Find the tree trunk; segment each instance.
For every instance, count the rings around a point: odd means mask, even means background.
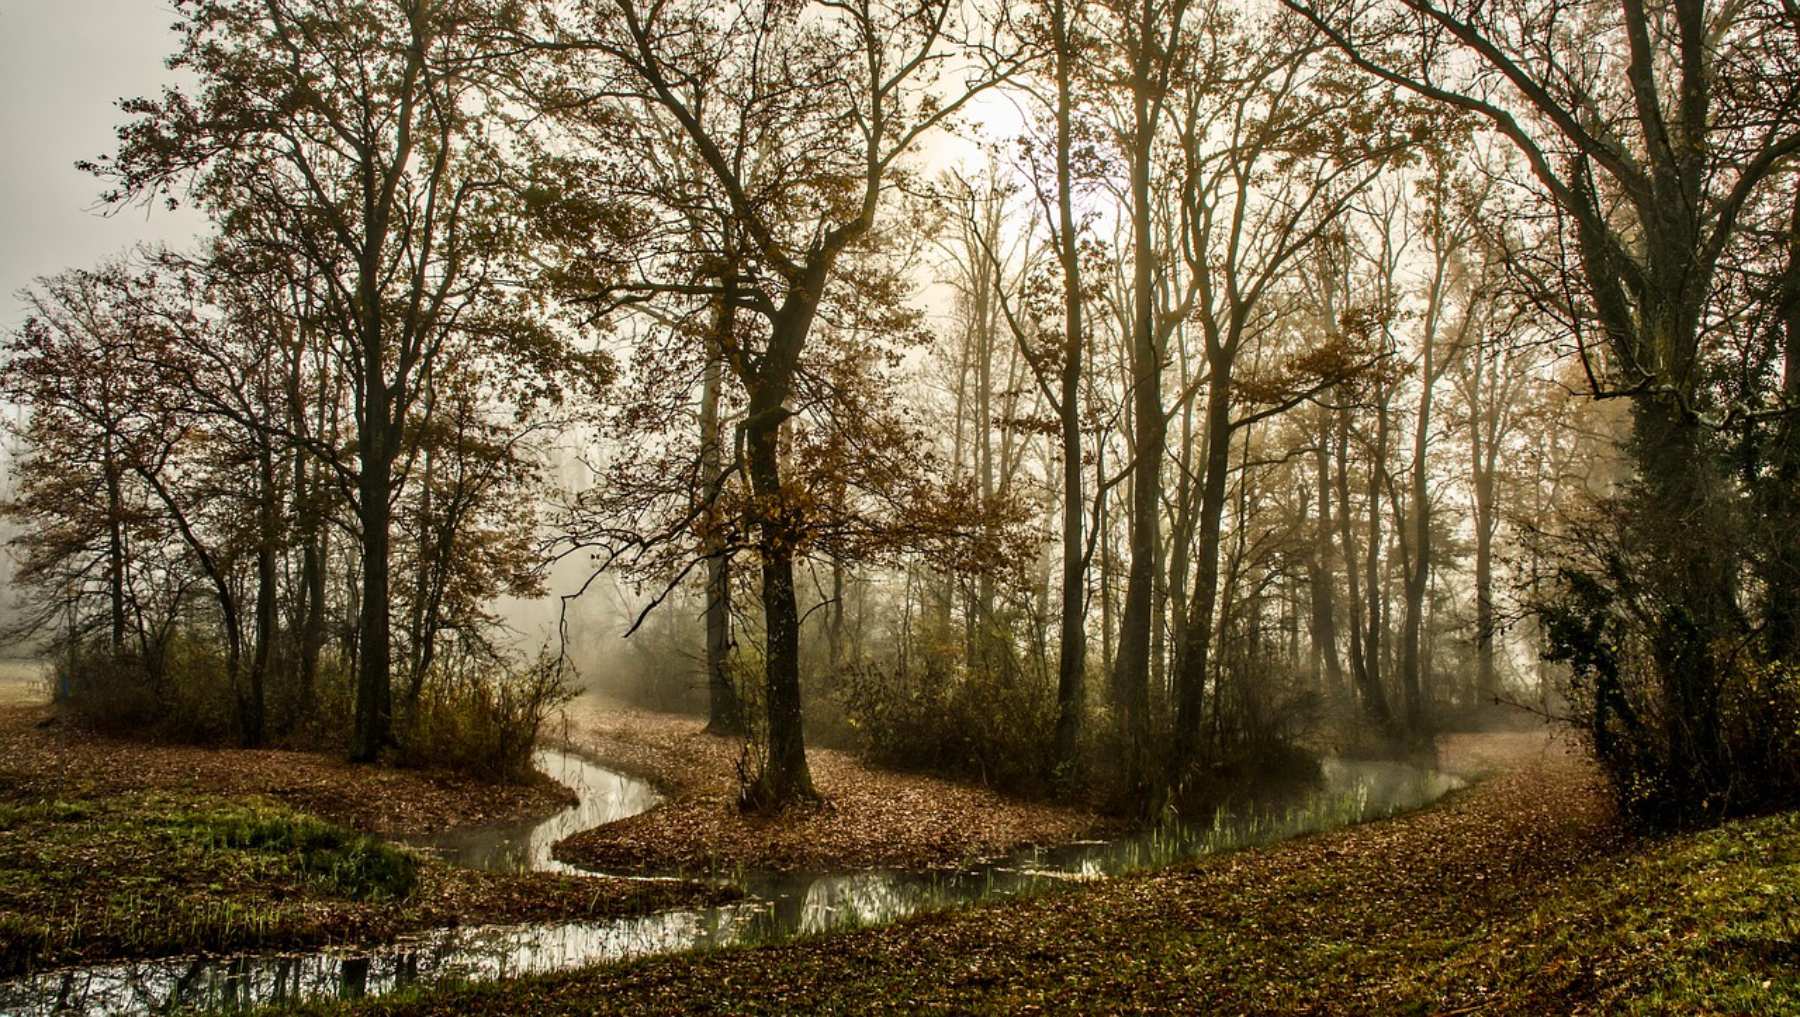
[[[728,296],[720,300],[713,334],[708,344],[700,411],[702,481],[706,486],[706,530],[702,547],[706,558],[705,654],[709,707],[708,733],[737,736],[745,730],[742,705],[730,675],[729,658],[731,641],[730,590],[731,573],[724,520],[718,517],[718,503],[722,494],[723,456],[720,416],[723,344],[734,325],[733,309]]]
[[[243,725],[244,742],[252,747],[265,741],[266,685],[277,634],[278,559],[279,539],[276,478],[272,450],[259,442],[258,453],[259,474],[257,576],[255,630],[256,642],[248,675],[249,697]]]
[[[1352,677],[1366,713],[1384,734],[1390,733],[1392,717],[1378,672],[1372,669],[1376,651],[1365,647],[1365,610],[1373,616],[1367,623],[1371,632],[1379,625],[1378,594],[1371,588],[1366,599],[1362,588],[1364,577],[1353,530],[1348,474],[1348,437],[1349,425],[1347,411],[1340,411],[1338,424],[1336,470],[1339,533],[1343,546],[1350,617],[1350,657]],[[1370,504],[1369,511],[1379,513],[1379,504]]]
[[[774,810],[792,801],[818,798],[806,759],[800,686],[799,621],[794,580],[793,550],[802,534],[795,533],[781,479],[781,443],[788,412],[786,407],[801,352],[824,286],[826,266],[816,263],[810,269],[809,287],[793,289],[773,321],[768,348],[748,384],[750,395],[744,427],[749,472],[759,536],[765,637],[767,760],[756,787],[749,789],[752,805]]]
[[[120,474],[114,458],[113,437],[110,432],[104,436],[103,458],[108,504],[107,522],[108,536],[107,571],[110,614],[110,649],[115,656],[123,651],[126,627],[125,590],[125,554],[123,532],[123,511]]]
[[[350,759],[356,762],[374,762],[392,740],[390,560],[391,499],[393,492],[392,464],[396,446],[384,362],[380,319],[371,271],[363,287],[364,305],[372,308],[364,330],[364,361],[362,365],[362,397],[358,423],[359,460],[358,513],[361,530],[362,572],[355,714]]]
[[[1318,517],[1310,564],[1310,620],[1314,656],[1322,663],[1328,696],[1341,696],[1347,692],[1337,646],[1338,638],[1335,614],[1333,523],[1331,513],[1330,453],[1329,442],[1330,434],[1329,419],[1323,417],[1315,455],[1315,476],[1318,500]]]
[[[1775,545],[1767,572],[1764,614],[1767,646],[1772,658],[1791,662],[1800,656],[1800,417],[1791,411],[1777,423],[1775,463],[1768,524]],[[1800,406],[1800,200],[1796,200],[1792,210],[1786,268],[1781,285],[1777,322],[1772,326],[1783,341],[1783,396],[1788,408]]]
[[[305,497],[297,499],[306,515],[305,519],[306,533],[302,549],[301,576],[301,594],[304,600],[299,645],[298,680],[298,700],[301,710],[310,715],[314,707],[320,658],[325,635],[324,620],[327,576],[325,568],[326,542],[325,528],[314,510],[304,507],[311,494],[309,490]],[[302,453],[297,452],[294,466],[297,480],[305,475],[306,465]]]
[[[1205,423],[1206,456],[1201,487],[1194,588],[1180,646],[1177,651],[1174,765],[1178,776],[1198,762],[1215,610],[1217,605],[1221,550],[1222,516],[1226,501],[1232,428],[1230,413],[1231,357],[1224,353],[1210,357],[1212,374],[1209,381]]]
[[[1075,762],[1085,705],[1086,595],[1083,476],[1080,407],[1081,380],[1085,342],[1077,225],[1072,202],[1073,180],[1072,160],[1073,124],[1071,79],[1074,57],[1066,0],[1054,0],[1052,7],[1057,90],[1056,125],[1056,163],[1058,198],[1058,253],[1064,288],[1064,349],[1059,381],[1059,426],[1062,448],[1062,555],[1058,685],[1054,756],[1056,766],[1065,770]]]
[[[763,805],[774,806],[796,799],[816,797],[805,753],[799,677],[799,621],[795,591],[791,535],[780,513],[767,511],[767,506],[779,506],[782,496],[778,446],[782,412],[779,405],[761,411],[752,397],[752,421],[747,427],[749,467],[754,494],[765,513],[759,521],[762,562],[762,604],[765,617],[768,757],[759,794]]]
[[[1121,710],[1122,734],[1127,746],[1129,780],[1134,786],[1143,780],[1141,755],[1147,750],[1149,735],[1148,696],[1150,639],[1161,520],[1161,473],[1166,424],[1161,404],[1162,360],[1154,317],[1155,248],[1152,227],[1150,164],[1154,126],[1148,77],[1149,32],[1140,34],[1133,92],[1134,109],[1131,178],[1133,242],[1132,396],[1135,439],[1130,530],[1130,555],[1125,598],[1113,675],[1115,701]]]
[[[1401,671],[1405,712],[1404,723],[1408,733],[1416,738],[1424,731],[1424,664],[1421,639],[1424,619],[1424,603],[1430,575],[1431,537],[1427,465],[1430,417],[1435,377],[1431,337],[1428,330],[1422,353],[1421,391],[1413,438],[1413,459],[1410,478],[1411,554],[1405,579]]]
[[[1494,646],[1495,624],[1492,565],[1494,536],[1497,522],[1496,499],[1495,450],[1487,442],[1500,407],[1483,405],[1481,392],[1482,365],[1478,362],[1471,371],[1470,400],[1472,486],[1474,499],[1475,560],[1474,569],[1476,608],[1476,688],[1478,703],[1494,703],[1499,692]],[[1497,393],[1488,390],[1487,399],[1492,403]]]

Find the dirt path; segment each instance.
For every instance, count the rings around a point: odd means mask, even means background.
[[[828,801],[824,807],[791,811],[774,820],[745,816],[737,809],[735,773],[741,744],[735,739],[707,735],[698,718],[645,711],[587,698],[570,707],[567,736],[572,744],[613,768],[650,780],[671,796],[670,801],[644,814],[565,840],[557,857],[598,869],[699,871],[738,866],[765,869],[846,869],[944,866],[1026,845],[1067,842],[1103,826],[1101,818],[1091,812],[1019,800],[982,788],[921,775],[874,769],[845,752],[809,747],[808,756],[815,782]]]

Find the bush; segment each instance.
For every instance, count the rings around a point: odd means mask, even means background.
[[[532,755],[546,720],[577,695],[566,661],[544,654],[524,666],[493,660],[440,671],[425,682],[406,719],[397,761],[404,765],[452,769],[490,780],[523,781],[533,774]]]
[[[227,677],[224,661],[205,641],[178,634],[162,645],[158,660],[150,661],[131,651],[115,653],[105,644],[85,644],[58,654],[53,678],[56,687],[66,690],[65,705],[88,727],[107,733],[145,735],[164,740],[209,744],[230,741],[238,735],[236,699]]]
[[[963,776],[1012,790],[1039,790],[1049,774],[1057,708],[1054,689],[1020,674],[976,669],[928,656],[922,666],[899,672],[885,672],[873,666],[850,668],[841,676],[838,691],[848,725],[856,732],[862,749],[878,763]]]
[[[1684,657],[1674,666],[1659,652],[1669,636],[1642,623],[1647,614],[1628,610],[1616,587],[1588,573],[1564,570],[1554,596],[1535,607],[1549,634],[1549,658],[1568,665],[1564,691],[1573,717],[1581,727],[1628,813],[1657,824],[1680,823],[1791,805],[1800,799],[1800,662],[1761,659],[1740,640],[1716,640],[1701,653]]]

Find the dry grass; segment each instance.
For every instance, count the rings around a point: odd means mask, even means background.
[[[1102,827],[1102,818],[1090,812],[1015,799],[983,788],[927,776],[878,770],[841,751],[813,748],[807,752],[815,784],[826,799],[824,806],[792,809],[776,818],[744,815],[736,806],[735,765],[742,747],[739,740],[706,735],[698,718],[644,711],[585,698],[570,708],[568,739],[609,766],[650,780],[672,796],[667,803],[647,813],[572,837],[559,847],[557,856],[593,868],[638,871],[703,871],[738,867],[765,869],[837,869],[945,866],[1025,845],[1065,842]]]

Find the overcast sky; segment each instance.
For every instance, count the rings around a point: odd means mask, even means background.
[[[162,65],[175,40],[167,27],[175,20],[164,0],[0,0],[0,328],[13,328],[23,317],[16,293],[39,276],[69,268],[90,266],[136,242],[151,240],[185,243],[196,231],[195,217],[134,209],[103,218],[94,207],[101,182],[74,169],[75,161],[110,152],[120,117],[115,103],[122,97],[153,94],[172,78]]]
[[[120,98],[155,94],[173,78],[162,64],[176,41],[168,26],[176,19],[165,0],[0,0],[0,331],[16,326],[24,316],[17,293],[38,277],[74,267],[89,267],[142,241],[159,241],[185,246],[203,226],[197,213],[131,208],[105,217],[96,206],[102,182],[73,168],[76,160],[94,158],[113,150]],[[1017,116],[1006,101],[991,97],[975,114],[981,119],[1016,126]],[[934,138],[932,155],[940,162],[964,146]]]

